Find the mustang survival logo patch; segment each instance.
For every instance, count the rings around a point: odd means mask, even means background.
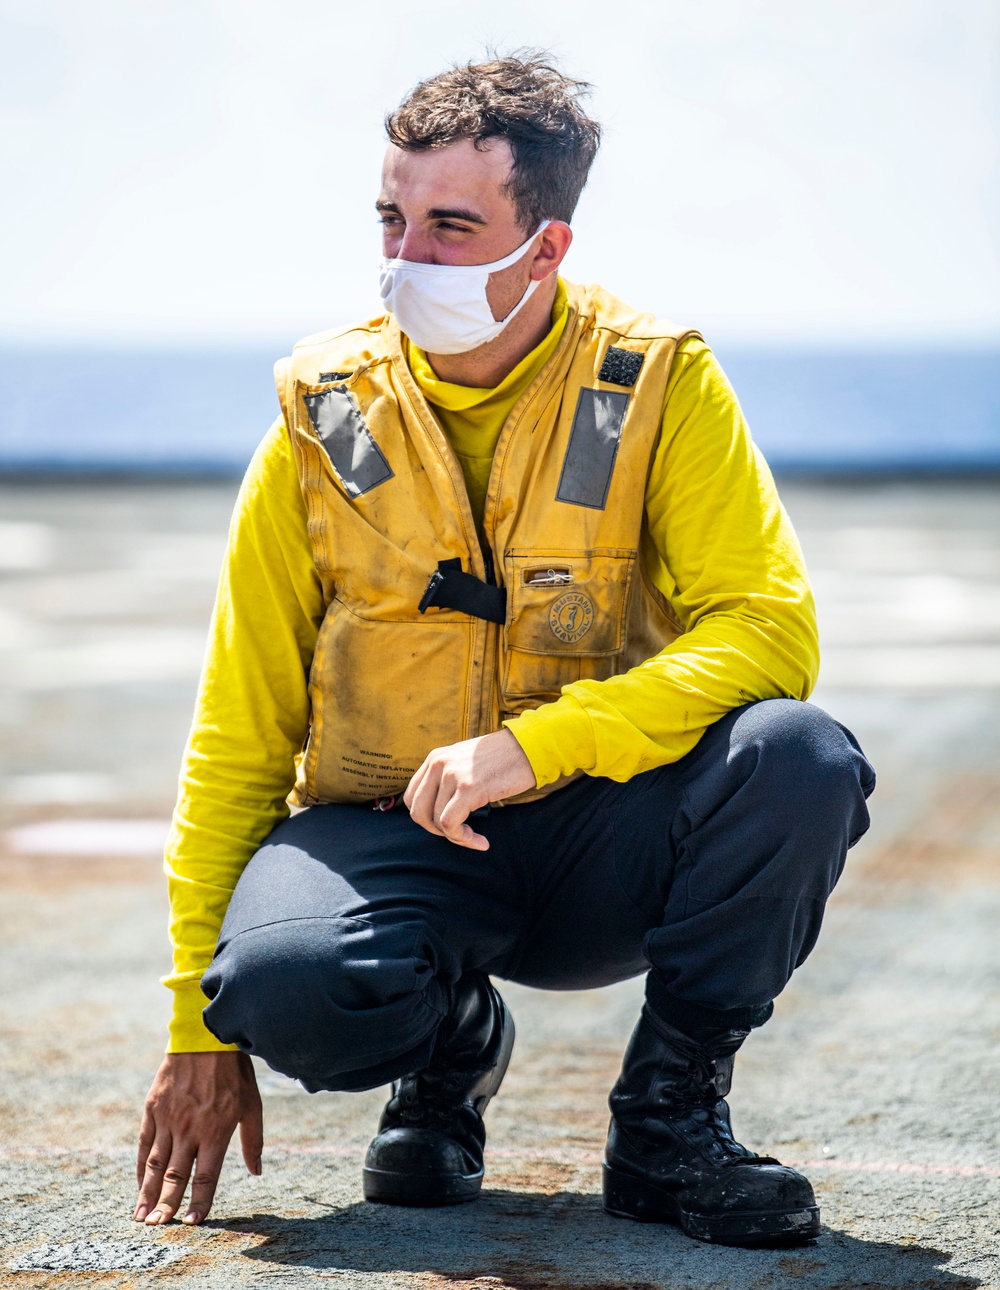
[[[575,643],[581,640],[591,628],[594,618],[594,608],[590,599],[583,592],[571,591],[565,593],[556,599],[549,610],[548,621],[553,634],[564,643]]]

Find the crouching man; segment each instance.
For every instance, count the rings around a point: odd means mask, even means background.
[[[203,1222],[237,1124],[248,1169],[259,1171],[263,1137],[250,1053],[314,1091],[394,1086],[363,1168],[366,1198],[394,1205],[442,1205],[475,1199],[483,1182],[484,1109],[499,1089],[513,1047],[513,1023],[491,976],[552,990],[598,987],[645,972],[645,1002],[614,1090],[603,1187],[610,1214],[674,1223],[701,1240],[748,1245],[814,1237],[820,1218],[808,1180],[735,1141],[726,1103],[736,1052],[813,947],[848,848],[865,830],[873,773],[851,734],[806,701],[818,667],[813,605],[797,541],[723,373],[699,334],[634,310],[600,286],[576,286],[558,273],[572,239],[570,220],[598,145],[599,127],[581,109],[582,86],[533,57],[457,67],[419,85],[387,120],[389,142],[377,206],[383,228],[382,315],[302,341],[276,371],[281,414],[255,455],[238,498],[168,853],[176,1005],[169,1049],[148,1095],[139,1144],[137,1220]],[[621,256],[668,255],[653,211],[621,210]]]

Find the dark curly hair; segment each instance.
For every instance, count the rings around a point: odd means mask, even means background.
[[[514,202],[519,221],[527,231],[546,218],[570,221],[600,142],[601,126],[582,111],[579,101],[592,86],[561,74],[543,51],[526,50],[480,63],[459,65],[419,83],[384,121],[389,140],[402,149],[412,151],[439,148],[467,138],[480,148],[493,138],[507,139],[514,160],[506,190]]]

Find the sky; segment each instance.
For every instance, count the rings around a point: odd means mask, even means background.
[[[635,0],[618,5],[590,0],[442,0],[428,4],[350,5],[309,0],[0,0],[0,165],[8,191],[0,207],[0,341],[8,343],[286,345],[300,334],[376,313],[379,237],[373,208],[384,147],[382,117],[418,79],[495,47],[544,46],[568,73],[594,83],[591,108],[606,128],[604,144],[578,210],[566,276],[599,282],[635,305],[729,340],[752,344],[996,345],[1000,340],[1000,171],[1000,5],[987,0]]]

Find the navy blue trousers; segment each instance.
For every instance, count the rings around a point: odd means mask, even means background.
[[[203,1015],[210,1030],[314,1090],[372,1088],[427,1065],[448,1000],[446,985],[472,969],[547,990],[604,986],[648,971],[658,999],[710,1010],[762,1009],[776,997],[816,943],[827,899],[842,871],[847,850],[868,828],[867,798],[875,776],[852,734],[811,704],[771,699],[733,711],[709,729],[687,757],[622,783],[586,776],[534,803],[494,809],[475,825],[491,842],[486,853],[461,848],[418,827],[402,808],[385,813],[354,805],[318,805],[280,824],[252,858],[235,889],[203,989],[210,1002]]]

